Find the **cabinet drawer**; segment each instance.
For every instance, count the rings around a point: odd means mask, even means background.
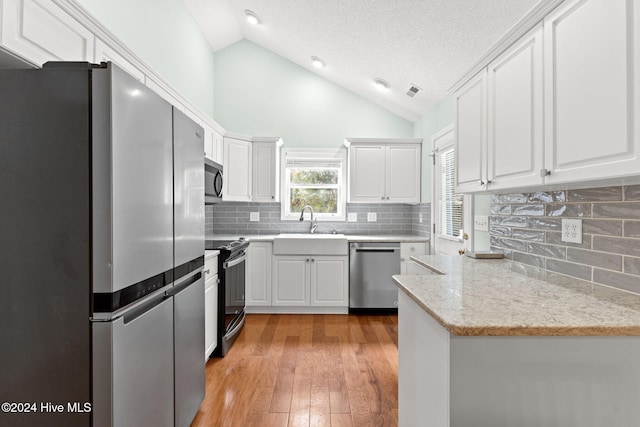
[[[426,254],[426,243],[422,242],[418,242],[414,243],[401,243],[400,248],[401,256],[422,255]]]
[[[204,276],[205,282],[218,273],[218,255],[210,255],[205,257]]]

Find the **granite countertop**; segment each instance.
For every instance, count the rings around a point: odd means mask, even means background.
[[[640,295],[630,293],[530,267],[502,259],[475,260],[465,256],[424,255],[410,257],[413,261],[435,272],[445,274],[393,276],[394,283],[452,334],[462,336],[640,336]]]
[[[429,238],[424,236],[402,235],[345,235],[349,243],[350,242],[398,242],[402,243],[421,242],[428,242]],[[274,237],[278,236],[278,234],[262,235],[244,235],[242,236],[236,235],[216,234],[214,235],[206,235],[204,240],[235,240],[240,237],[244,237],[250,241],[273,241]]]

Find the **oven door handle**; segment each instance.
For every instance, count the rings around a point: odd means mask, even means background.
[[[223,269],[226,269],[232,267],[241,263],[245,261],[246,259],[246,254],[234,259],[233,259],[230,261],[224,263],[223,265]]]

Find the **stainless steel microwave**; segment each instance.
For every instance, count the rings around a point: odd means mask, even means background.
[[[222,201],[223,177],[223,166],[206,158],[204,159],[205,175],[205,205],[218,203]]]

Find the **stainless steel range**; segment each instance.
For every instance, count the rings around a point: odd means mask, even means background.
[[[222,357],[226,355],[244,325],[245,315],[245,279],[246,253],[249,243],[245,238],[241,237],[237,240],[206,240],[206,250],[213,249],[221,251],[218,260],[218,271],[220,283],[218,290],[218,325],[222,325],[218,329],[218,344],[214,353],[214,357]]]

